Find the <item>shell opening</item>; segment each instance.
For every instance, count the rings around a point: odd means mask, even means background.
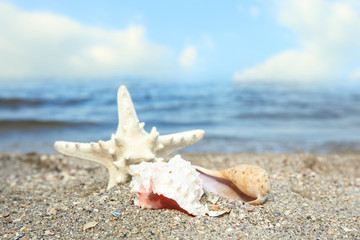
[[[138,192],[139,198],[138,202],[142,204],[138,204],[142,207],[156,209],[173,209],[193,216],[192,214],[188,213],[185,209],[181,208],[177,202],[175,200],[168,198],[161,194],[158,194],[151,192],[149,194],[139,193]]]
[[[247,195],[238,189],[235,185],[235,184],[228,180],[221,178],[209,175],[204,173],[198,169],[195,169],[200,173],[200,177],[203,182],[203,188],[208,191],[215,193],[227,198],[235,200],[240,200],[244,202],[251,202],[258,199]]]

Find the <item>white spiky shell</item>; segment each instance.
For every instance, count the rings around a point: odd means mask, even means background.
[[[199,200],[203,194],[202,185],[202,181],[199,177],[199,173],[194,169],[190,162],[183,160],[178,154],[174,158],[170,159],[168,163],[164,163],[160,162],[156,163],[151,163],[143,162],[138,165],[130,165],[130,173],[133,177],[130,185],[132,188],[132,192],[136,193],[135,204],[141,207],[147,207],[139,201],[139,193],[149,193],[151,192],[173,200],[184,210],[190,214],[196,216],[200,215],[201,216],[205,215],[208,211],[206,206],[202,205]]]

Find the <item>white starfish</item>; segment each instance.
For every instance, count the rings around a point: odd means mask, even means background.
[[[154,126],[149,134],[144,129],[145,122],[140,123],[137,117],[129,92],[125,86],[121,86],[118,91],[117,96],[119,121],[116,133],[112,135],[110,140],[87,143],[68,142],[60,141],[55,142],[54,147],[58,152],[66,155],[80,158],[97,162],[105,166],[109,172],[108,190],[119,183],[126,182],[129,178],[129,165],[138,164],[141,162],[165,161],[171,158],[174,152],[180,149],[190,145],[202,139],[204,135],[204,130],[196,130],[161,136]]]

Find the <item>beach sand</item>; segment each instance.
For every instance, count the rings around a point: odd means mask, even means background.
[[[256,154],[252,153],[230,154],[201,153],[191,154],[182,154],[183,158],[196,164],[209,168],[222,169],[245,163],[259,165],[268,171],[271,177],[272,185],[268,199],[262,206],[254,206],[220,198],[217,202],[208,203],[210,207],[225,209],[230,212],[220,217],[195,217],[173,210],[153,210],[141,209],[133,204],[134,196],[127,183],[106,191],[108,175],[105,168],[94,162],[64,157],[57,154],[39,154],[35,153],[21,154],[1,153],[0,158],[0,194],[1,212],[0,239],[7,239],[146,239],[318,239],[360,239],[360,154],[323,155],[298,153],[286,154]]]

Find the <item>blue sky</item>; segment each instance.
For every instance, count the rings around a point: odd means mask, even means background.
[[[355,81],[360,79],[360,40],[360,2],[356,0],[333,1],[325,0],[264,0],[213,2],[205,1],[107,1],[31,0],[23,1],[15,0],[0,0],[0,80],[43,78],[48,79],[60,79],[132,77],[169,80],[174,79],[207,80],[312,82],[325,81]]]

